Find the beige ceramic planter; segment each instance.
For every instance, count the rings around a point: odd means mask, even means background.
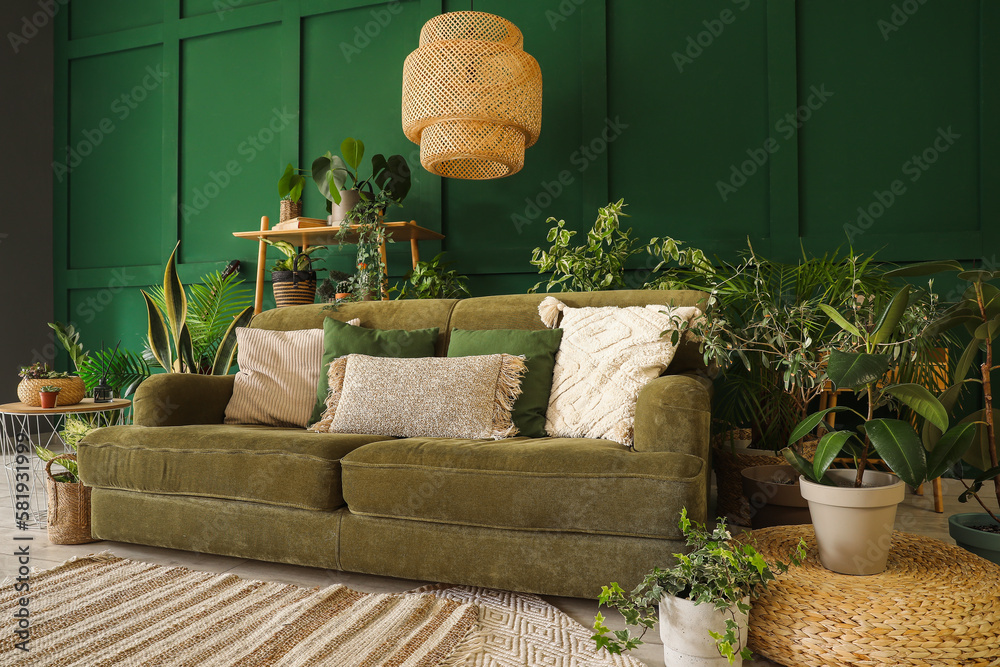
[[[800,476],[801,494],[808,502],[822,565],[831,571],[849,575],[873,575],[883,572],[886,566],[898,504],[904,500],[906,486],[893,474],[865,470],[863,481],[866,486],[854,489],[853,484],[857,474],[857,470],[829,470],[827,476],[843,486],[819,485]]]
[[[715,641],[708,631],[724,634],[726,630],[726,620],[733,618],[729,610],[717,611],[711,603],[696,605],[690,600],[664,595],[659,604],[659,631],[664,649],[664,660],[666,667],[730,667],[728,660],[720,655]],[[734,607],[730,609],[740,627],[740,646],[745,648],[747,640],[748,617]],[[734,667],[742,666],[742,658],[737,654]],[[744,598],[743,603],[749,605],[749,598]]]

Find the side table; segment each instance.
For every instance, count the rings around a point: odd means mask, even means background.
[[[807,542],[807,561],[778,577],[754,603],[750,616],[748,648],[782,665],[814,667],[872,665],[919,667],[929,666],[984,667],[1000,664],[1000,567],[965,550],[931,538],[899,532],[894,533],[886,572],[870,576],[849,576],[832,572],[820,566],[813,528],[809,525],[776,527],[753,531],[750,537],[767,560],[786,560],[801,536]]]
[[[68,450],[59,433],[68,415],[82,415],[96,426],[120,425],[126,423],[126,412],[132,401],[125,399],[115,399],[108,403],[94,403],[90,397],[79,403],[47,409],[28,406],[19,402],[0,405],[0,422],[3,426],[0,441],[0,460],[6,477],[17,526],[42,528],[46,526],[47,502],[44,467],[33,449],[37,445],[58,451]]]

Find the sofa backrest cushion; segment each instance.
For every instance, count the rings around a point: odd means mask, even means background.
[[[462,300],[455,305],[450,322],[450,329],[544,329],[538,310],[539,303],[548,296],[554,296],[567,305],[574,308],[589,307],[671,305],[676,307],[693,306],[703,308],[707,295],[699,291],[687,290],[672,291],[664,290],[620,290],[595,292],[568,292],[548,294],[530,294],[481,297]],[[668,374],[705,369],[696,341],[689,337],[682,341],[671,364],[667,370]]]
[[[253,318],[250,326],[254,328],[286,331],[300,329],[323,328],[323,320],[328,317],[344,322],[356,318],[360,319],[360,326],[371,329],[397,329],[410,330],[438,328],[442,334],[438,338],[436,349],[437,356],[444,356],[447,349],[447,336],[443,335],[448,330],[449,318],[457,300],[401,300],[397,301],[375,301],[340,304],[337,310],[326,310],[326,304],[318,304],[280,308],[264,311]]]

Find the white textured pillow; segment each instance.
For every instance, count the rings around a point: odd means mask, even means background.
[[[631,448],[633,441],[635,408],[640,390],[649,382],[662,374],[673,358],[676,350],[669,335],[661,336],[662,332],[677,329],[680,324],[700,315],[700,309],[693,307],[672,308],[659,305],[640,307],[598,307],[570,308],[553,297],[547,297],[539,306],[540,317],[547,326],[554,327],[558,323],[564,333],[556,355],[552,387],[546,418],[546,430],[551,437],[605,438]]]
[[[278,331],[244,328],[237,328],[237,361],[240,369],[235,378],[233,395],[226,408],[225,423],[307,427],[313,410],[322,362],[324,331],[320,329]]]

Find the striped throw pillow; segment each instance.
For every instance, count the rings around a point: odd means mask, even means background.
[[[225,424],[253,424],[257,425],[307,427],[312,413],[319,379],[323,349],[323,329],[275,331],[237,327],[237,359],[239,370],[235,378],[233,395],[226,408]]]

